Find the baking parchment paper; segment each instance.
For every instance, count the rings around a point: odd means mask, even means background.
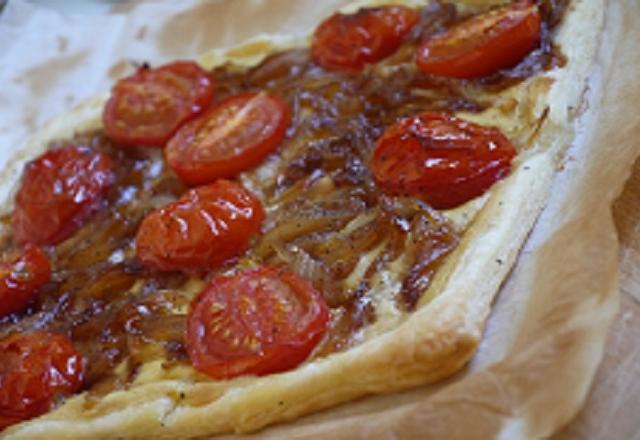
[[[586,93],[587,108],[579,120],[578,135],[553,186],[552,195],[497,300],[478,353],[468,368],[440,384],[391,395],[363,399],[247,437],[288,438],[545,438],[572,418],[583,402],[601,357],[608,326],[617,308],[617,243],[610,207],[629,174],[634,159],[640,152],[640,125],[635,113],[640,97],[640,84],[636,79],[640,58],[640,6],[636,0],[609,1],[599,56]],[[318,21],[347,1],[257,0],[159,2],[113,2],[110,13],[61,14],[52,7],[11,0],[0,17],[0,122],[0,167],[28,138],[29,134],[50,119],[97,93],[108,90],[114,80],[132,72],[136,62],[148,61],[155,65],[178,58],[193,58],[213,48],[232,46],[263,32],[305,36]],[[606,435],[616,439],[615,426]]]

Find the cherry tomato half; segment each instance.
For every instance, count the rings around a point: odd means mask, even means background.
[[[31,333],[9,335],[0,341],[0,429],[40,415],[50,410],[57,397],[77,392],[82,385],[85,367],[85,361],[75,350],[70,340],[62,335],[40,331]]]
[[[50,280],[51,272],[51,265],[45,253],[38,247],[28,243],[21,251],[15,250],[3,255],[0,265],[0,317],[24,310],[39,288]]]
[[[510,173],[512,160],[516,154],[516,150],[507,138],[495,127],[486,127],[445,114],[427,112],[404,119],[389,127],[378,140],[374,151],[371,166],[375,182],[386,192],[397,195],[409,195],[421,198],[437,209],[449,209],[460,205],[482,194],[497,181],[505,177]]]
[[[141,67],[133,75],[118,81],[112,90],[111,96],[105,106],[103,114],[103,123],[107,135],[115,141],[127,145],[151,146],[162,147],[182,124],[195,116],[208,106],[213,97],[214,91],[212,82],[208,72],[192,61],[178,61],[157,68]]]
[[[539,44],[541,18],[537,7],[529,1],[520,1],[471,18],[440,34],[434,36],[422,43],[417,52],[417,64],[424,73],[459,78],[476,78],[492,74],[501,69],[514,66]]]
[[[114,181],[113,165],[108,156],[80,147],[71,146],[63,148],[51,150],[26,166],[21,186],[16,196],[16,204],[13,214],[12,222],[14,238],[18,243],[57,244],[72,235],[99,206],[105,191]]]
[[[219,180],[215,183],[190,190],[178,200],[149,214],[143,221],[138,230],[136,241],[137,256],[145,265],[162,271],[211,269],[240,254],[248,248],[252,236],[258,233],[265,214],[260,201],[242,186],[228,180]]]
[[[244,374],[264,375],[291,369],[305,360],[326,332],[329,316],[329,310],[322,295],[314,289],[308,281],[294,274],[269,267],[263,267],[252,271],[242,272],[232,276],[220,276],[212,280],[206,289],[193,300],[188,314],[186,331],[187,351],[195,368],[216,379],[230,378]]]
[[[165,150],[166,160],[175,173],[187,184],[197,185],[211,182],[219,178],[230,178],[245,170],[258,164],[271,152],[280,145],[290,121],[290,113],[288,107],[279,97],[264,92],[260,93],[244,93],[223,100],[197,119],[184,125],[169,142]]]
[[[345,14],[337,13],[324,20],[318,27],[314,33],[311,47],[311,56],[316,63],[328,69],[351,71],[360,71],[366,64],[376,62],[390,55],[397,50],[408,33],[419,20],[419,14],[415,10],[401,6],[385,6],[376,8],[362,9],[354,14]]]

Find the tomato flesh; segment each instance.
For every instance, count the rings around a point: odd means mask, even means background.
[[[53,245],[63,241],[74,233],[99,207],[106,189],[114,182],[113,164],[108,156],[82,147],[71,146],[49,151],[34,161],[26,165],[21,185],[15,200],[16,204],[12,218],[13,235],[16,242]]]
[[[293,368],[305,360],[324,335],[328,326],[329,310],[322,295],[314,289],[308,281],[294,274],[269,267],[263,267],[229,276],[220,276],[212,280],[206,289],[193,300],[188,317],[186,330],[187,350],[192,363],[195,368],[216,379],[224,379],[246,374],[263,375],[287,370]]]
[[[139,260],[147,266],[161,271],[184,270],[202,270],[215,268],[245,251],[249,246],[251,237],[258,233],[265,214],[260,201],[242,186],[232,181],[219,180],[215,183],[190,190],[178,200],[147,215],[138,229],[136,240],[136,250]]]
[[[192,61],[177,61],[157,68],[141,67],[132,75],[119,81],[113,88],[110,98],[104,107],[103,122],[106,134],[115,141],[124,145],[158,147],[163,146],[181,125],[198,114],[208,106],[213,97],[214,91],[213,84],[208,72]]]
[[[386,6],[377,8],[362,9],[354,14],[345,14],[337,13],[329,17],[319,25],[314,34],[311,47],[311,56],[316,63],[328,69],[357,72],[363,69],[366,64],[374,63],[390,55],[397,50],[406,36],[419,20],[419,14],[415,10],[401,6]]]
[[[418,197],[424,200],[436,209],[448,209],[453,208],[481,195],[497,181],[507,176],[511,170],[511,162],[517,153],[510,141],[496,128],[483,126],[442,113],[427,112],[404,119],[389,127],[378,140],[372,157],[371,168],[375,181],[385,192],[396,195],[408,195]]]
[[[48,257],[39,247],[27,243],[22,250],[15,250],[4,255],[0,264],[0,317],[23,311],[27,306],[40,287],[49,281],[51,274],[51,267]]]
[[[51,409],[57,397],[78,391],[82,384],[85,367],[84,359],[77,353],[69,339],[62,335],[39,331],[33,333],[11,334],[0,341],[0,429],[42,414]]]
[[[197,185],[211,182],[219,178],[230,178],[247,169],[259,164],[265,157],[279,146],[283,139],[290,120],[290,113],[288,107],[278,96],[263,93],[245,93],[227,98],[216,105],[205,114],[182,127],[170,141],[165,150],[166,160],[175,173],[187,184]]]
[[[469,79],[490,75],[501,69],[511,67],[517,64],[540,43],[541,18],[537,7],[529,1],[520,1],[471,18],[451,28],[443,33],[434,36],[422,43],[418,49],[416,61],[419,67],[424,73],[450,77]]]

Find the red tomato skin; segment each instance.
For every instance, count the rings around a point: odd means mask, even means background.
[[[257,165],[281,144],[291,120],[290,110],[280,97],[263,93],[245,93],[229,97],[216,105],[200,117],[184,125],[169,142],[165,150],[166,161],[177,175],[188,185],[202,185],[220,178],[232,178],[241,172]],[[243,111],[247,116],[231,127],[227,123]],[[224,133],[220,138],[212,135],[220,132]],[[248,120],[254,124],[249,126],[246,122],[241,122]]]
[[[0,317],[23,311],[37,292],[39,288],[50,280],[51,272],[51,265],[47,256],[39,247],[27,243],[21,251],[14,251],[4,255],[0,267]]]
[[[12,223],[14,239],[18,244],[29,243],[44,245],[54,245],[70,237],[99,207],[106,189],[115,181],[112,161],[107,155],[81,147],[70,146],[49,151],[26,165],[21,185],[15,200],[16,204],[12,218]]]
[[[43,414],[51,409],[57,396],[74,393],[80,389],[84,377],[85,361],[76,351],[69,339],[62,335],[39,331],[31,333],[11,334],[0,341],[0,430],[14,424]]]
[[[138,258],[145,266],[161,271],[214,269],[244,252],[249,246],[251,237],[259,232],[265,213],[259,200],[242,186],[232,181],[219,180],[211,184],[190,190],[178,200],[147,215],[138,229],[136,240],[136,250]]]
[[[436,209],[451,209],[481,195],[497,181],[507,176],[511,170],[511,161],[518,153],[511,143],[496,127],[485,127],[442,113],[427,112],[401,120],[388,128],[378,140],[372,156],[371,168],[376,184],[391,195],[407,195],[421,198]]]
[[[226,379],[246,374],[263,375],[285,371],[295,367],[304,361],[324,336],[328,327],[329,309],[322,295],[314,289],[310,282],[292,273],[281,271],[272,267],[263,267],[229,276],[217,276],[192,302],[187,320],[185,336],[189,356],[194,367],[213,378]]]
[[[422,43],[418,49],[416,60],[418,66],[424,73],[462,79],[473,79],[490,75],[501,69],[512,67],[518,63],[539,44],[541,29],[541,18],[537,7],[529,1],[520,1],[471,18],[457,25],[445,32],[434,36]]]
[[[390,55],[398,49],[405,37],[419,20],[419,14],[415,10],[402,6],[384,6],[376,8],[362,9],[354,14],[334,14],[322,22],[314,32],[311,48],[311,55],[314,61],[321,66],[331,70],[339,70],[349,72],[360,72],[366,64],[374,63]]]
[[[111,95],[105,106],[103,113],[103,123],[107,136],[118,143],[128,146],[162,147],[178,129],[181,125],[201,113],[212,101],[214,94],[214,86],[208,72],[192,61],[177,61],[155,68],[141,67],[132,75],[122,79],[113,87]],[[150,112],[144,112],[148,109],[154,109]]]

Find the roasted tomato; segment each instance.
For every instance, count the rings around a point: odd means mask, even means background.
[[[137,256],[145,265],[162,271],[211,269],[240,254],[248,248],[252,236],[258,233],[265,214],[260,201],[242,186],[228,180],[219,180],[215,183],[190,190],[178,200],[149,214],[143,221],[138,230],[136,241]]]
[[[279,97],[264,92],[260,93],[245,93],[227,98],[198,118],[182,127],[170,141],[165,150],[165,156],[168,163],[177,175],[187,184],[197,185],[211,182],[219,178],[230,178],[242,171],[258,164],[281,143],[290,121],[290,113],[287,106]]]
[[[375,181],[385,192],[396,195],[409,195],[421,198],[437,209],[447,209],[456,207],[482,194],[497,181],[507,176],[511,169],[511,162],[516,154],[516,150],[507,138],[496,128],[483,126],[441,113],[428,112],[404,119],[389,127],[378,140],[374,149],[371,167]]]
[[[366,64],[376,62],[392,54],[401,44],[407,34],[419,20],[419,14],[415,10],[401,6],[386,6],[377,8],[362,9],[354,14],[345,14],[337,13],[329,17],[319,25],[314,34],[311,49],[311,56],[316,63],[328,69],[359,72]]]
[[[291,369],[305,360],[326,332],[329,318],[329,310],[321,294],[316,291],[308,281],[294,274],[269,267],[265,267],[240,273],[231,276],[220,276],[212,280],[206,289],[193,300],[188,314],[186,332],[187,350],[192,363],[195,368],[216,379],[224,379],[246,374],[264,375]]]
[[[214,95],[213,83],[207,71],[190,61],[178,61],[156,68],[140,67],[135,74],[117,82],[104,109],[103,122],[106,133],[112,140],[127,145],[152,146],[162,147],[182,124],[195,116],[208,106]]]
[[[21,186],[16,196],[16,204],[13,214],[12,222],[14,238],[18,243],[57,244],[72,235],[99,206],[105,191],[114,181],[113,165],[108,156],[80,147],[70,146],[63,148],[51,150],[34,161],[26,165]]]
[[[489,75],[501,69],[514,66],[539,44],[541,29],[541,20],[538,8],[529,1],[520,1],[509,5],[492,10],[484,14],[473,17],[440,34],[434,36],[422,43],[417,52],[417,64],[424,73],[459,78],[475,78]]]
[[[82,384],[85,366],[83,358],[77,353],[69,339],[62,335],[40,331],[31,333],[9,335],[0,341],[0,429],[42,414],[50,410],[57,398],[78,391]]]
[[[40,287],[49,281],[51,274],[51,266],[47,257],[40,248],[31,244],[26,244],[22,250],[14,250],[3,255],[0,264],[0,317],[19,312],[25,309]]]

